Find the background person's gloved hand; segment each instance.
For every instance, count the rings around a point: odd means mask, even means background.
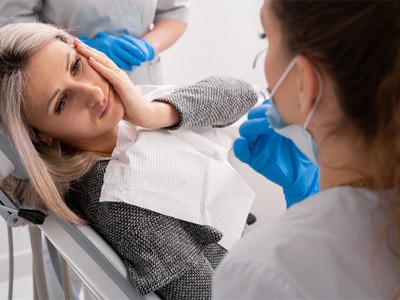
[[[150,44],[148,44],[144,39],[136,39],[142,41],[136,43],[132,40],[127,39],[127,34],[119,37],[103,32],[98,32],[96,36],[92,39],[89,39],[83,36],[78,37],[81,41],[91,47],[104,53],[120,68],[128,71],[132,70],[134,66],[140,66],[142,62],[149,60],[151,56],[154,58],[154,51]]]
[[[143,58],[142,62],[146,61],[150,61],[154,59],[155,55],[155,53],[154,49],[151,44],[144,39],[142,38],[138,38],[125,34],[119,36],[124,40],[135,46],[141,50],[143,54]]]
[[[270,106],[269,102],[265,101],[264,103],[250,110],[248,114],[248,120],[243,123],[239,129],[241,137],[235,140],[233,147],[234,153],[238,159],[247,164],[255,170],[273,182],[282,186],[286,201],[287,207],[308,197],[319,191],[319,168],[303,154],[297,148],[292,141],[278,134],[271,128],[265,114]]]

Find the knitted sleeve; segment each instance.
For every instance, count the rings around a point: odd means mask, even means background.
[[[221,127],[227,126],[235,122],[253,106],[257,103],[258,95],[251,85],[245,81],[227,76],[213,76],[200,81],[193,85],[179,88],[169,95],[160,98],[154,101],[163,101],[171,104],[179,111],[181,118],[181,122],[176,126],[167,129],[177,129],[181,127],[206,126]]]

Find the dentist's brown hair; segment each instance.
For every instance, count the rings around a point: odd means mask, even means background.
[[[270,7],[281,28],[286,49],[291,56],[301,54],[322,65],[333,79],[339,104],[346,117],[354,126],[369,146],[374,159],[369,162],[374,174],[374,181],[381,190],[394,188],[397,195],[383,198],[381,203],[389,212],[382,232],[387,233],[387,229],[394,224],[396,229],[395,237],[386,235],[396,255],[400,260],[400,1],[299,1],[271,0]],[[400,285],[394,297],[400,297]],[[382,240],[386,237],[382,233],[378,238]],[[338,128],[338,132],[344,128]]]

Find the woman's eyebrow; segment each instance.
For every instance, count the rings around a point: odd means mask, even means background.
[[[73,51],[72,50],[67,53],[66,62],[66,69],[65,67],[66,72],[69,72],[70,68],[70,65],[71,57],[73,53]],[[51,104],[53,102],[57,95],[60,91],[60,89],[57,89],[52,95],[49,99],[48,102],[48,110],[50,114],[50,110]]]
[[[69,72],[70,60],[70,59],[72,55],[73,51],[71,49],[71,51],[67,53],[67,60],[66,67],[66,71]]]
[[[57,89],[49,99],[48,104],[48,113],[50,113],[51,103],[53,102],[57,95],[60,91],[60,89]]]

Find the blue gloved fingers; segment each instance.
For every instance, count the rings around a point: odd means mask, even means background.
[[[259,118],[267,117],[266,116],[266,111],[270,108],[271,104],[271,100],[269,99],[268,99],[264,101],[263,100],[262,104],[256,106],[249,110],[248,115],[248,119]]]
[[[253,144],[255,140],[258,136],[263,135],[277,135],[277,134],[273,129],[269,128],[269,123],[267,119],[265,118],[260,118],[256,119],[253,119],[243,122],[239,128],[239,132],[242,137],[246,137],[251,145],[252,144]]]
[[[143,55],[144,56],[142,61],[149,61],[154,59],[155,53],[154,48],[145,40],[146,39],[133,37],[125,34],[120,36],[120,38],[126,41],[136,47],[140,49]]]
[[[113,41],[115,47],[110,47],[109,51],[114,53],[113,61],[121,68],[130,71],[132,70],[132,66],[140,66],[142,57],[144,57],[142,52],[137,49],[132,50],[131,44],[125,41],[119,37],[114,36],[114,35],[103,32],[99,32],[95,35],[97,39],[109,39]],[[113,56],[110,53],[109,56]]]
[[[117,56],[127,64],[131,66],[140,66],[142,62],[142,60],[129,51],[125,50],[125,47],[123,47],[123,44],[127,43],[124,41],[119,41],[118,44],[118,48],[115,49],[114,52],[116,56]]]
[[[249,111],[249,119],[240,126],[239,131],[242,137],[234,142],[234,153],[241,161],[247,164],[268,179],[282,187],[288,207],[306,198],[315,193],[319,190],[319,178],[318,167],[314,164],[296,147],[292,141],[278,134],[271,128],[265,114],[269,104],[267,103],[256,107]]]
[[[259,135],[253,144],[249,144],[249,141],[243,137],[236,140],[233,145],[234,154],[238,159],[247,164],[256,171],[271,181],[280,185],[287,180],[284,172],[282,172],[281,166],[277,163],[279,154],[279,145],[277,144],[276,137],[267,135]]]
[[[119,38],[104,32],[98,32],[94,39],[89,39],[83,36],[77,37],[83,42],[89,46],[105,54],[120,68],[128,71],[132,71],[132,65],[129,60],[121,49],[118,39]]]
[[[265,118],[258,118],[254,119],[251,119],[244,122],[240,125],[239,130],[240,135],[243,136],[247,137],[252,136],[257,136],[263,134],[268,134],[275,131],[273,129],[269,127],[269,123],[267,119]]]
[[[237,139],[236,139],[233,144],[233,151],[235,155],[238,159],[244,163],[248,164],[250,163],[251,155],[248,140],[245,138],[241,137]]]
[[[265,100],[261,103],[264,104],[271,104],[271,101],[273,101],[269,98]]]
[[[132,66],[124,61],[119,56],[114,53],[110,53],[108,56],[118,67],[127,71],[132,71]]]
[[[130,45],[133,47],[139,52],[141,57],[144,60],[142,61],[146,60],[148,53],[148,49],[143,39],[138,38],[125,34],[124,34],[120,36],[121,40],[125,41],[128,44],[126,45]]]
[[[239,132],[242,137],[246,137],[248,140],[250,145],[252,145],[258,137],[262,135],[267,135],[269,136],[274,135],[278,135],[277,134],[273,129],[269,128],[269,123],[267,119],[265,118],[260,118],[256,119],[253,119],[243,122],[239,128]]]
[[[127,41],[122,35],[120,38],[119,45],[120,47],[135,57],[140,63],[146,61],[146,55],[137,45],[133,44],[129,41]]]
[[[249,109],[248,115],[248,119],[261,118],[266,118],[266,111],[272,106],[269,104],[262,104],[257,106],[256,106],[250,110]]]

